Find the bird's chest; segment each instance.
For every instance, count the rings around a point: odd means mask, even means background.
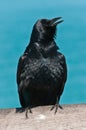
[[[31,61],[25,66],[25,70],[27,70],[28,74],[32,73],[34,76],[42,75],[47,73],[47,72],[50,68],[49,67],[51,64],[51,60],[48,58],[41,58],[39,59],[35,59]],[[29,72],[30,70],[30,73]]]
[[[52,58],[41,58],[39,59],[32,60],[27,64],[26,65],[24,70],[26,71],[26,76],[30,76],[34,81],[38,82],[42,82],[47,81],[45,82],[52,80],[53,77],[53,80],[57,80],[55,79],[58,78],[62,75],[63,69],[61,65],[58,60],[56,60]]]

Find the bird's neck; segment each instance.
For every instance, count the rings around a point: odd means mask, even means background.
[[[36,38],[32,37],[31,36],[30,42],[31,44],[36,42],[39,43],[45,44],[48,43],[54,42],[54,39],[52,38],[45,38],[42,36],[43,37],[39,36],[41,37],[34,37]]]
[[[58,52],[56,51],[60,48],[56,45],[55,41],[51,41],[43,43],[45,42],[42,41],[40,42],[36,42],[32,43],[30,42],[28,46],[26,48],[25,53],[29,53],[30,50],[35,50],[36,51],[37,49],[38,53],[40,51],[41,53],[41,51],[45,53],[50,53],[54,52],[52,53]]]

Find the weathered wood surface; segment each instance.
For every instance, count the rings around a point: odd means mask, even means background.
[[[80,105],[63,105],[63,110],[59,109],[56,115],[54,114],[54,110],[52,111],[50,111],[51,106],[47,106],[37,107],[32,109],[33,113],[28,113],[29,118],[27,120],[25,117],[25,112],[21,113],[17,113],[16,114],[15,109],[0,109],[0,130],[86,130],[86,104],[82,104]]]

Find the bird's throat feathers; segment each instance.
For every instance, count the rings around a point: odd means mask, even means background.
[[[57,50],[60,48],[56,45],[55,41],[54,41],[44,44],[40,42],[30,43],[26,48],[25,53],[32,53],[30,52],[34,53],[38,53],[43,55],[47,55],[47,57],[49,53],[51,55],[57,53]]]

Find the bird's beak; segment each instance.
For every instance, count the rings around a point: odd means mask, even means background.
[[[58,24],[63,22],[65,20],[61,20],[62,17],[56,17],[58,18],[54,18],[50,20],[50,26],[54,26],[58,25]]]

